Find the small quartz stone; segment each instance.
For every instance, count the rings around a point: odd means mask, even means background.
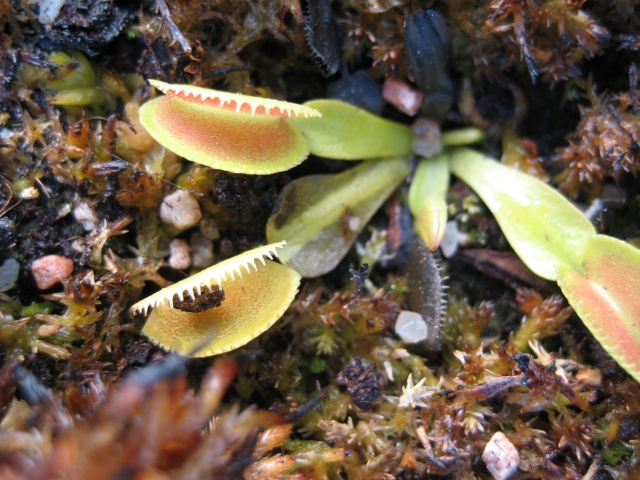
[[[404,310],[399,313],[395,325],[395,332],[401,340],[407,343],[419,343],[425,340],[428,335],[428,327],[422,316],[416,312]]]
[[[507,438],[502,432],[496,432],[490,440],[483,451],[482,458],[486,465],[488,470],[495,480],[506,480],[512,476],[519,467],[520,457],[516,448]]]
[[[182,239],[175,239],[170,242],[169,249],[170,247],[169,265],[173,268],[181,270],[188,269],[191,265],[191,248],[186,240]]]
[[[73,216],[81,225],[85,231],[89,232],[93,231],[98,226],[99,220],[95,210],[91,204],[84,199],[77,204],[73,210]]]
[[[447,258],[451,258],[457,253],[459,246],[459,233],[458,224],[456,220],[452,220],[447,223],[444,236],[440,245],[441,250],[443,257]]]
[[[18,195],[23,199],[25,200],[29,200],[39,198],[40,194],[40,193],[36,187],[31,186],[24,189],[20,191]]]
[[[64,279],[70,276],[74,268],[72,260],[66,257],[57,255],[47,255],[34,261],[31,266],[32,274],[39,289],[44,290],[48,289],[59,283]]]
[[[192,262],[194,267],[202,269],[202,268],[206,268],[212,265],[214,260],[213,243],[210,239],[198,232],[196,232],[191,237],[190,241],[192,252]]]
[[[39,12],[38,19],[41,24],[49,24],[53,22],[66,2],[66,0],[36,0],[39,6]]]
[[[215,220],[209,216],[204,216],[200,224],[200,232],[206,237],[212,240],[216,240],[220,238],[219,228]]]
[[[176,190],[164,198],[160,207],[160,216],[163,221],[175,227],[180,230],[185,230],[195,225],[202,217],[201,209],[197,200],[184,190]]]

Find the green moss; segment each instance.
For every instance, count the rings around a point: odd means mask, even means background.
[[[605,464],[611,467],[615,467],[628,460],[633,453],[633,449],[630,448],[624,443],[620,441],[616,441],[610,445],[603,450],[603,459]]]
[[[24,317],[28,317],[40,313],[50,313],[54,310],[55,306],[52,302],[34,302],[29,305],[22,308],[20,312],[20,316]]]

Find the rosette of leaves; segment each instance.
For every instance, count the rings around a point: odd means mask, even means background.
[[[153,82],[166,96],[147,103],[141,110],[142,123],[159,142],[186,158],[213,167],[241,173],[271,173],[288,169],[303,161],[309,153],[333,159],[351,160],[396,157],[391,160],[369,161],[338,175],[315,176],[299,179],[285,188],[280,205],[269,221],[266,233],[270,242],[286,238],[290,243],[282,256],[283,262],[305,276],[313,277],[329,272],[337,265],[376,210],[408,174],[413,135],[408,127],[381,118],[340,101],[316,100],[302,106],[185,86],[175,86]],[[410,192],[409,205],[416,218],[416,230],[433,249],[441,238],[446,215],[443,199],[448,183],[448,169],[475,190],[492,212],[514,250],[532,271],[542,277],[559,283],[568,300],[606,350],[634,377],[640,381],[640,335],[637,323],[640,301],[634,290],[640,283],[640,251],[623,242],[597,234],[589,220],[564,197],[544,183],[526,174],[507,167],[480,153],[464,148],[446,149],[442,157],[422,161]],[[250,339],[230,336],[235,339],[205,351],[216,353],[235,348]],[[201,332],[175,348],[193,351],[204,338]],[[443,145],[459,144],[458,137],[446,141],[443,134]],[[184,295],[187,286],[181,286],[170,294]],[[159,305],[155,310],[172,309],[170,305]]]

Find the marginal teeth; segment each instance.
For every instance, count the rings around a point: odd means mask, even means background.
[[[266,265],[265,258],[272,259],[277,256],[277,249],[283,247],[285,242],[278,243],[257,248],[221,263],[220,267],[214,266],[202,271],[191,278],[165,288],[131,307],[131,312],[148,314],[149,309],[166,305],[174,309],[174,297],[180,301],[184,301],[185,293],[193,300],[202,295],[203,285],[209,293],[213,292],[212,284],[221,288],[225,282],[234,280],[242,277],[243,269],[249,274],[258,270],[259,264],[255,261],[260,260],[262,265]]]

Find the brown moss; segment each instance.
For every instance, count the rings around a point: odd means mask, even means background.
[[[585,195],[589,198],[594,198],[599,195],[606,180],[612,179],[619,183],[625,176],[637,176],[640,159],[638,117],[637,85],[632,84],[629,91],[618,94],[607,94],[597,95],[592,85],[586,85],[586,95],[591,105],[580,107],[581,119],[575,130],[567,139],[569,144],[557,150],[555,158],[564,168],[554,179],[565,193],[574,197]]]

